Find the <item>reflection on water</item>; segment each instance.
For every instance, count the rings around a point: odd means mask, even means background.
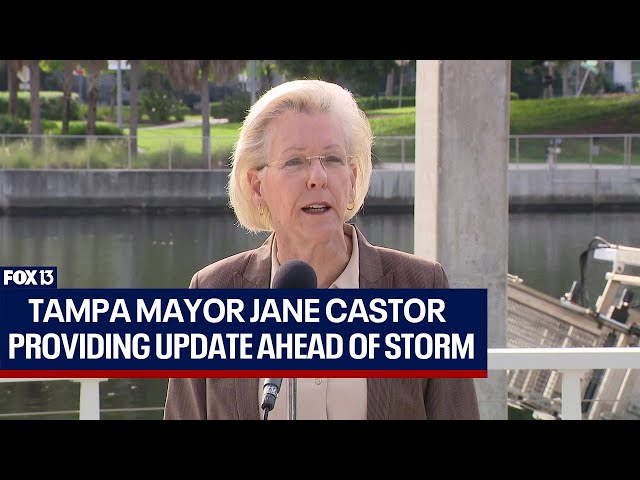
[[[264,242],[265,234],[248,234],[237,226],[232,215],[211,215],[133,216],[0,216],[0,265],[54,265],[58,267],[58,287],[64,288],[186,288],[194,271],[209,263],[237,252],[255,247]],[[636,213],[536,214],[510,214],[509,223],[509,272],[523,278],[527,284],[557,298],[568,290],[578,274],[578,256],[596,234],[618,244],[637,245],[640,238],[640,226]],[[79,384],[74,382],[26,382],[22,383],[0,383],[0,418],[78,418]],[[113,379],[101,384],[102,419],[161,419],[167,379]],[[369,214],[359,216],[355,221],[372,243],[413,252],[413,216],[409,214]],[[606,269],[605,265],[591,270],[588,284],[593,291],[601,291]],[[45,415],[27,416],[23,412],[53,412]]]

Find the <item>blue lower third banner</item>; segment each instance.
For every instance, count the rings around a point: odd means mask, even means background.
[[[0,378],[28,377],[123,378],[140,377],[364,377],[466,377],[485,378],[487,374],[487,289],[43,289],[15,288],[0,290]]]

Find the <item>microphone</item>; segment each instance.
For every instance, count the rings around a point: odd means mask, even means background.
[[[261,404],[261,407],[264,411],[264,420],[267,420],[268,414],[275,406],[275,402],[279,392],[282,381],[282,378],[266,378],[263,385],[263,392]]]
[[[273,276],[272,288],[317,288],[317,278],[315,270],[308,263],[301,260],[290,260],[281,264]]]
[[[317,276],[315,270],[308,263],[301,260],[294,259],[282,263],[273,276],[272,288],[317,288]],[[282,378],[266,378],[263,385],[263,393],[261,407],[264,411],[264,420],[266,420],[269,412],[274,408],[276,399],[281,386]],[[296,379],[289,379],[289,419],[296,419],[296,394],[297,384]]]

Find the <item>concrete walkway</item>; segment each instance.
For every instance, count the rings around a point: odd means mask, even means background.
[[[139,127],[139,130],[152,130],[172,128],[177,128],[197,126],[202,126],[202,119],[194,119],[192,120],[187,120],[180,122],[176,122],[163,125],[159,125],[144,127]],[[210,125],[220,124],[224,124],[228,123],[228,119],[224,118],[216,118],[210,117]]]

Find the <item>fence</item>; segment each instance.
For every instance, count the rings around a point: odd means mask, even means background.
[[[236,138],[232,136],[221,136],[209,137],[209,147],[203,155],[203,145],[207,145],[200,136],[155,135],[139,135],[136,139],[126,136],[0,135],[0,167],[5,168],[112,169],[204,169],[227,168]],[[603,164],[625,166],[640,165],[640,134],[600,134],[596,135],[510,135],[509,140],[509,154],[511,164],[528,164],[533,163],[555,165],[575,163],[582,164]],[[412,168],[415,161],[415,136],[382,136],[376,138],[372,153],[374,166],[378,168]]]
[[[634,138],[639,138],[640,134],[600,134],[596,135],[582,134],[573,135],[514,135],[510,136],[510,162],[515,164],[524,163],[546,163],[550,165],[576,163],[593,165],[593,163],[625,166],[640,165],[640,151],[633,152]]]

